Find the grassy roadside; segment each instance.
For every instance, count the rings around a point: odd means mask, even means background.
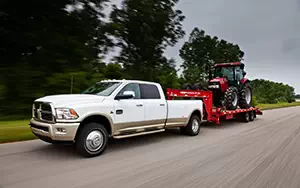
[[[29,127],[28,122],[29,124],[29,119],[25,120],[1,120],[0,123],[0,143],[5,143],[9,142],[22,141],[36,139],[36,136],[33,135]],[[300,102],[295,102],[293,103],[288,103],[268,104],[259,104],[258,107],[259,107],[263,110],[267,110],[279,108],[283,108],[296,106],[300,106]]]
[[[285,103],[269,104],[258,104],[258,108],[259,106],[261,110],[267,110],[281,108],[291,107],[300,106],[300,102],[295,102],[291,103]]]
[[[29,120],[14,120],[12,121],[0,121],[0,143],[4,143],[11,142],[20,141],[31,140],[36,138],[37,137],[33,135],[28,124],[29,124]]]

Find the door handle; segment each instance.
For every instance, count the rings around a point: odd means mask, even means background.
[[[123,114],[123,110],[122,109],[118,109],[117,111],[116,109],[116,114],[118,115]]]
[[[144,105],[140,104],[135,105],[138,107],[142,107]]]
[[[160,106],[165,106],[165,104],[160,104]]]

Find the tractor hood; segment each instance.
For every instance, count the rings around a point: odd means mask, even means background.
[[[209,81],[209,88],[212,89],[219,89],[223,92],[225,92],[227,90],[228,86],[228,82],[226,78],[218,77],[216,78],[214,78]]]
[[[218,82],[219,83],[223,83],[227,82],[227,79],[225,78],[216,77],[218,78],[213,78],[213,79],[209,81],[209,83],[213,83]]]

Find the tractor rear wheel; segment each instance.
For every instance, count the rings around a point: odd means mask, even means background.
[[[252,90],[249,84],[250,83],[245,83],[247,84],[244,84],[242,89],[241,90],[239,94],[239,107],[243,109],[246,109],[251,107],[252,101]]]
[[[238,104],[238,91],[236,87],[230,86],[232,87],[229,87],[226,91],[224,95],[224,99],[223,103],[227,110],[235,110],[237,108]]]
[[[187,90],[193,90],[193,85],[189,83],[185,83],[184,85],[183,83],[182,89]]]

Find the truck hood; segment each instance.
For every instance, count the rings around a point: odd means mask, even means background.
[[[102,102],[105,98],[106,97],[96,95],[86,94],[65,94],[61,95],[57,95],[45,96],[34,101],[37,102],[49,102],[53,104],[55,108],[56,107],[68,107],[72,105],[86,103],[98,103]]]

